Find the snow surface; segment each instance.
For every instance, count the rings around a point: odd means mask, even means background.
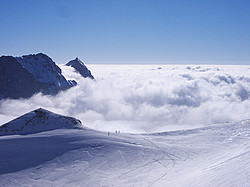
[[[35,95],[31,98],[18,100],[6,99],[0,101],[0,125],[37,107],[42,107],[74,118],[67,117],[55,114],[43,109],[39,109],[22,116],[0,127],[0,148],[0,186],[113,186],[178,186],[237,186],[250,187],[250,122],[249,117],[250,95],[250,66],[180,65],[148,65],[144,66],[128,65],[87,65],[95,75],[96,80],[84,79],[70,67],[62,66],[63,75],[78,82],[77,86],[53,96]],[[129,134],[124,132],[148,132],[143,134]],[[190,130],[169,131],[169,129],[188,129]],[[84,122],[82,126],[76,118]],[[93,130],[86,127],[91,127],[102,131]],[[167,131],[160,133],[151,133],[158,131]],[[114,133],[117,129],[122,133]],[[194,128],[198,126],[204,128]]]
[[[20,135],[9,135],[0,137],[0,186],[88,186],[92,187],[107,186],[157,186],[178,186],[218,186],[223,187],[234,186],[249,187],[250,181],[250,120],[238,122],[225,123],[197,129],[147,134],[131,134],[111,132],[109,136],[104,132],[92,130],[87,128],[69,129],[58,129],[34,134]],[[55,122],[49,118],[46,123],[52,124]],[[24,115],[21,120],[26,118]]]
[[[64,88],[68,88],[69,86],[66,80],[61,74],[61,69],[57,66],[53,60],[46,55],[41,53],[34,55],[25,55],[21,57],[16,57],[16,60],[30,73],[40,82],[47,83],[52,83],[50,84],[58,83],[57,86],[60,87]]]
[[[0,136],[3,135],[11,135],[22,134],[22,135],[35,133],[52,130],[65,128],[67,129],[78,128],[82,128],[81,121],[74,118],[60,115],[53,113],[42,108],[39,108],[20,117],[1,126],[0,127]]]

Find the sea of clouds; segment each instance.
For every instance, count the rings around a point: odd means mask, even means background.
[[[195,65],[88,65],[88,66],[96,80],[84,79],[78,74],[74,72],[73,68],[60,65],[64,75],[68,79],[75,79],[78,83],[78,85],[55,96],[46,96],[39,93],[28,99],[12,100],[8,99],[0,101],[0,125],[12,119],[37,108],[42,107],[57,113],[65,115],[73,116],[80,119],[84,125],[95,129],[107,131],[113,131],[118,130],[122,132],[153,132],[200,127],[214,124],[242,120],[250,118],[250,66],[203,65],[199,66]]]

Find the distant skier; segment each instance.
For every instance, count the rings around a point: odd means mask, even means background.
[[[109,137],[110,133],[110,132],[107,133]]]

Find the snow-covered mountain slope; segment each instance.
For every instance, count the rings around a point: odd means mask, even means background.
[[[100,132],[85,128],[65,129],[58,129],[34,134],[2,136],[0,138],[0,186],[89,186],[93,187],[106,186],[154,186],[158,187],[173,186],[239,186],[248,187],[250,183],[250,120],[245,120],[240,122],[220,124],[204,128],[153,134],[127,134],[111,132],[109,136],[106,132]]]
[[[11,135],[20,134],[22,135],[36,133],[40,132],[53,130],[58,129],[64,129],[81,128],[82,126],[80,120],[71,117],[63,116],[56,114],[42,108],[39,108],[22,116],[7,123],[1,126],[0,127],[0,136],[7,135]]]
[[[75,70],[76,71],[81,74],[81,76],[85,78],[87,77],[93,79],[94,79],[93,75],[91,73],[89,69],[88,71],[88,69],[80,59],[76,58],[76,59],[69,61],[66,65],[66,66],[70,66],[74,68]]]
[[[39,54],[33,55],[25,55],[21,57],[16,57],[16,60],[29,72],[33,75],[35,79],[39,80],[41,82],[48,83],[52,83],[60,81],[61,85],[62,86],[66,87],[68,86],[66,80],[65,82],[65,78],[61,75],[61,70],[55,63],[51,58],[44,54],[40,53]]]
[[[29,97],[38,92],[42,92],[44,94],[55,94],[61,90],[65,90],[75,85],[72,81],[67,81],[61,73],[61,69],[55,64],[51,58],[44,54],[40,53],[39,54],[29,55],[25,55],[21,57],[4,56],[0,57],[0,98],[11,98],[15,99],[20,98],[25,98]]]

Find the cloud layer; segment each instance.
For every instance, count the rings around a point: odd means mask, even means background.
[[[87,126],[100,130],[111,131],[119,130],[125,132],[153,132],[198,127],[224,122],[246,119],[250,118],[249,108],[250,104],[250,66],[221,66],[169,65],[163,65],[159,66],[155,65],[87,65],[97,80],[83,79],[69,67],[61,66],[64,75],[69,79],[75,79],[79,84],[75,87],[70,89],[55,96],[46,96],[38,94],[29,99],[19,100],[4,100],[0,101],[0,123],[6,122],[25,113],[40,107],[62,114],[77,117]]]

